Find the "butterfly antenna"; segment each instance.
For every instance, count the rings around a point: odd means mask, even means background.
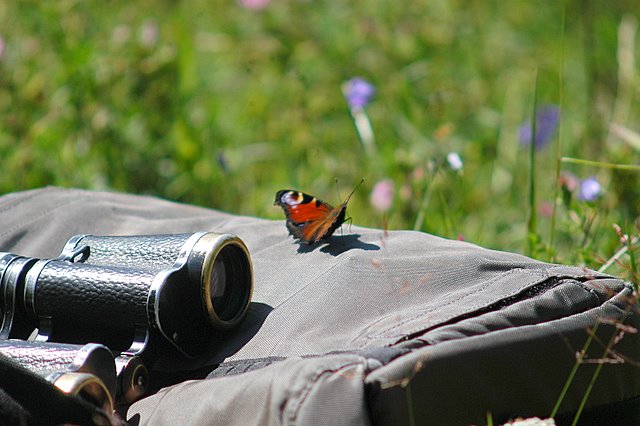
[[[338,196],[338,200],[341,200],[340,193],[338,185],[338,179],[336,176],[334,179],[336,190]]]
[[[344,201],[343,204],[345,204],[349,201],[350,197],[354,194],[357,189],[365,180],[365,178],[362,178],[361,180],[354,188]]]

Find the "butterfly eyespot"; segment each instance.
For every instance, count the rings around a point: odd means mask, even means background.
[[[284,204],[291,205],[295,205],[301,202],[303,197],[300,193],[293,191],[278,191],[279,197],[276,198],[276,204],[282,205]]]

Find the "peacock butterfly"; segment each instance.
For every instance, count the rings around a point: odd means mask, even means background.
[[[312,244],[330,237],[336,229],[340,227],[345,221],[347,204],[357,188],[364,180],[364,178],[339,206],[335,207],[311,195],[298,191],[286,189],[281,190],[276,193],[274,205],[278,205],[283,209],[286,216],[286,226],[290,234],[296,238],[302,243],[308,244]]]

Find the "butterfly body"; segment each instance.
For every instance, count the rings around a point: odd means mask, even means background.
[[[312,244],[330,237],[338,227],[344,223],[346,216],[346,208],[349,197],[341,204],[335,207],[306,193],[293,190],[281,190],[276,193],[274,205],[278,205],[284,210],[286,217],[286,224],[288,232],[303,243]]]

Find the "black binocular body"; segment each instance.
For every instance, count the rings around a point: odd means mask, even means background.
[[[128,236],[106,236],[80,235],[70,238],[57,259],[39,259],[8,253],[0,253],[0,308],[2,315],[0,330],[0,344],[16,346],[24,353],[33,345],[31,358],[41,359],[27,362],[34,370],[39,363],[52,364],[42,353],[56,354],[67,366],[70,352],[87,353],[87,343],[96,344],[90,353],[108,348],[116,357],[111,359],[120,381],[114,384],[105,383],[106,387],[116,389],[113,394],[135,399],[146,380],[147,369],[143,365],[152,365],[159,356],[170,350],[188,357],[196,356],[204,351],[217,333],[235,326],[244,316],[250,302],[253,286],[252,267],[248,251],[242,240],[233,235],[202,232],[190,234]],[[76,372],[72,369],[59,366],[58,371]],[[47,353],[46,346],[56,343]]]
[[[118,388],[115,363],[111,351],[105,346],[98,344],[75,345],[71,344],[36,342],[10,339],[12,340],[0,340],[0,354],[11,359],[19,365],[42,377],[64,392],[79,396],[90,401],[107,412],[113,409],[114,401],[117,392],[124,397],[125,393],[132,401],[137,395],[133,395],[142,389],[128,389],[124,392]]]

